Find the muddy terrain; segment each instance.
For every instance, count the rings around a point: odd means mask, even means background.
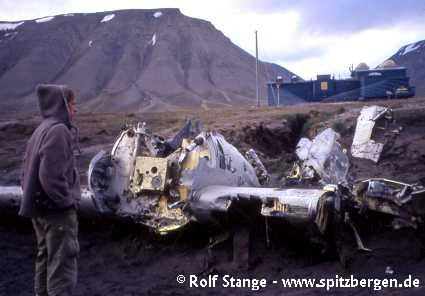
[[[189,288],[187,284],[178,284],[175,279],[178,275],[206,277],[210,274],[229,275],[240,278],[267,279],[267,287],[256,292],[262,295],[322,295],[326,289],[314,288],[283,288],[281,284],[268,284],[274,280],[293,278],[332,279],[336,277],[377,278],[396,278],[403,282],[409,275],[420,280],[420,288],[384,289],[380,292],[389,295],[423,295],[425,291],[424,231],[408,229],[392,230],[384,217],[370,214],[359,228],[366,245],[373,250],[370,254],[353,251],[348,266],[343,268],[335,251],[331,249],[323,253],[304,231],[276,221],[270,222],[270,243],[267,247],[264,220],[252,217],[249,224],[251,244],[240,248],[250,250],[250,268],[239,264],[239,250],[232,250],[232,238],[213,249],[212,263],[207,247],[212,232],[204,226],[192,225],[177,233],[161,238],[142,227],[125,221],[106,220],[98,217],[80,220],[80,242],[81,246],[78,295],[245,295],[253,293],[250,288],[228,289],[219,286],[211,289]],[[341,133],[341,144],[349,151],[355,129],[356,119],[364,102],[339,104],[309,104],[276,109],[265,108],[257,109],[252,108],[165,113],[91,114],[80,114],[75,121],[79,126],[82,155],[78,158],[82,182],[86,183],[86,171],[91,157],[101,149],[108,150],[122,127],[128,122],[145,121],[153,131],[166,137],[177,131],[187,118],[199,119],[206,129],[214,129],[225,135],[226,139],[242,151],[254,148],[272,175],[272,186],[283,186],[288,172],[297,158],[294,151],[300,137],[312,137],[327,126]],[[396,124],[404,127],[392,146],[385,151],[377,165],[370,161],[350,158],[353,179],[364,179],[372,177],[383,177],[411,183],[425,183],[425,99],[413,99],[376,102],[372,104],[393,107]],[[35,238],[29,221],[17,218],[15,212],[0,212],[0,295],[32,295],[33,264],[35,255]],[[26,142],[40,120],[35,114],[10,115],[0,120],[0,185],[19,185],[20,166]],[[331,289],[333,295],[370,295],[374,288]],[[240,242],[234,238],[235,246]]]

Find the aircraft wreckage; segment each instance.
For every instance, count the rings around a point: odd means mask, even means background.
[[[299,142],[296,150],[299,160],[287,179],[289,183],[299,183],[303,180],[318,179],[320,186],[316,189],[291,188],[266,188],[270,177],[254,150],[249,150],[245,157],[218,132],[196,132],[190,120],[174,138],[167,140],[150,132],[144,123],[128,126],[122,131],[110,152],[100,151],[91,161],[88,172],[88,188],[84,189],[80,209],[83,214],[91,215],[98,213],[120,217],[129,217],[161,234],[166,234],[181,228],[192,221],[224,226],[225,217],[232,207],[237,207],[240,201],[258,204],[258,214],[267,218],[282,219],[290,223],[303,223],[314,226],[323,237],[331,231],[337,231],[345,224],[354,235],[359,249],[366,250],[354,225],[352,217],[360,216],[369,211],[376,211],[392,217],[394,228],[407,226],[417,228],[423,223],[425,216],[425,189],[420,186],[384,179],[371,179],[353,183],[349,175],[349,161],[346,150],[338,143],[339,135],[331,129],[324,130],[312,140],[303,137]],[[382,117],[390,121],[391,110],[375,106],[363,108],[358,121],[352,148],[352,157],[362,157],[377,161],[384,145],[371,140],[376,121]],[[22,192],[19,187],[2,187],[0,194],[0,208],[18,206]]]

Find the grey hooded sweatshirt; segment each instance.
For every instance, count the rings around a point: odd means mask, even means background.
[[[19,215],[27,217],[36,217],[51,213],[63,211],[72,207],[76,207],[81,197],[79,178],[75,165],[75,160],[73,152],[74,144],[71,128],[72,127],[65,97],[70,91],[67,87],[58,85],[39,85],[36,90],[39,102],[39,106],[43,121],[33,133],[27,144],[24,161],[23,172],[21,181],[23,192],[23,198],[20,207]]]

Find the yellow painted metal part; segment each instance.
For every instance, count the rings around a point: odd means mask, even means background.
[[[164,191],[167,178],[168,160],[164,158],[146,157],[137,157],[136,160],[132,182],[131,190],[136,194],[141,192],[142,190],[155,191]]]
[[[182,171],[185,170],[193,170],[197,168],[199,164],[199,160],[204,157],[206,157],[210,158],[210,154],[208,148],[209,147],[205,144],[202,145],[197,147],[192,151],[189,152],[182,164]],[[190,189],[187,186],[181,185],[177,188],[181,198],[181,200],[187,200],[189,193]],[[182,143],[182,147],[183,149],[187,147],[190,143],[185,138]]]
[[[290,173],[287,177],[291,179],[301,179],[302,177],[301,172],[301,168],[299,164],[295,163],[294,163],[293,167],[290,172]]]
[[[161,196],[159,200],[157,211],[158,216],[164,219],[164,224],[158,226],[157,231],[159,234],[164,235],[168,233],[176,230],[186,225],[190,221],[184,214],[180,208],[170,209],[168,207],[168,196]]]
[[[189,192],[189,188],[187,186],[181,185],[180,186],[179,185],[177,189],[178,191],[180,196],[180,200],[182,200],[183,201],[188,199]]]
[[[210,155],[207,147],[201,146],[196,148],[193,151],[189,152],[182,166],[183,169],[193,170],[193,169],[197,168],[197,167],[199,163],[199,159],[205,157],[209,157]]]
[[[288,205],[280,202],[278,198],[276,197],[271,197],[272,203],[263,203],[262,205],[261,214],[264,216],[272,216],[272,213],[276,212],[280,212],[283,213],[288,212]]]
[[[163,226],[165,227],[161,227],[158,229],[158,233],[161,235],[165,235],[169,233],[179,229],[185,225],[187,224],[188,220],[183,224],[176,225],[178,224]]]
[[[169,174],[173,174],[173,171],[168,172],[168,165],[173,159],[178,157],[181,153],[185,153],[185,148],[192,143],[185,138],[182,143],[181,149],[176,150],[173,154],[166,158],[141,157],[137,157],[133,178],[133,192],[138,193],[143,190],[155,192],[164,191],[166,182]],[[159,234],[164,235],[170,232],[177,230],[185,225],[189,222],[189,218],[184,213],[180,207],[169,209],[170,197],[166,195],[161,195],[155,208],[155,216],[159,219],[154,227]],[[210,157],[208,146],[205,144],[196,147],[192,151],[188,152],[181,166],[181,171],[194,170],[198,167],[200,158],[206,157]],[[190,188],[185,185],[177,185],[175,189],[177,189],[181,201],[187,200],[190,193]],[[163,182],[160,187],[152,185],[154,177],[159,176]],[[155,174],[153,174],[152,168],[156,167]]]

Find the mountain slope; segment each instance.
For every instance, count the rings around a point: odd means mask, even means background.
[[[255,104],[255,58],[234,44],[210,23],[206,21],[185,16],[177,9],[158,9],[156,10],[127,10],[87,14],[71,14],[14,23],[0,22],[0,105],[15,111],[37,109],[34,100],[34,88],[39,82],[60,83],[67,84],[76,90],[83,110],[98,111],[172,110],[179,107],[202,107],[206,108],[223,105]],[[265,82],[279,75],[287,79],[294,74],[279,66],[268,63],[260,63],[259,76],[262,97],[266,96]]]
[[[390,59],[394,60],[398,65],[408,67],[408,74],[411,78],[411,84],[416,87],[416,94],[419,96],[425,96],[425,40],[410,44],[401,47],[397,53],[393,55]]]

